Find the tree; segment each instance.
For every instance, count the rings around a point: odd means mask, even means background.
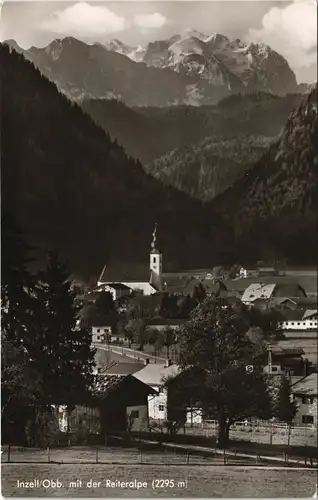
[[[22,346],[16,346],[7,339],[6,332],[2,330],[1,349],[1,411],[2,433],[3,440],[12,439],[10,428],[13,429],[16,437],[24,438],[24,427],[26,422],[25,418],[27,413],[28,407],[36,405],[41,399],[43,395],[41,376]]]
[[[103,317],[113,315],[115,311],[115,306],[112,294],[109,292],[102,291],[99,295],[94,304],[95,308],[96,314]]]
[[[1,314],[2,318],[1,331],[1,406],[2,435],[5,440],[8,435],[10,422],[14,425],[16,438],[21,430],[20,438],[24,437],[25,414],[28,406],[37,402],[42,395],[41,384],[41,377],[31,356],[29,346],[37,343],[34,327],[37,313],[35,294],[36,284],[34,278],[28,271],[30,247],[26,244],[19,229],[11,215],[4,210],[2,214],[2,246],[1,287]]]
[[[192,392],[191,397],[196,399],[201,404],[203,412],[217,419],[219,425],[218,438],[218,446],[224,447],[228,444],[230,427],[235,420],[253,416],[261,418],[268,418],[271,414],[270,400],[265,380],[257,356],[264,346],[254,343],[247,334],[250,327],[250,323],[246,308],[242,305],[230,306],[224,298],[213,298],[207,297],[192,313],[190,321],[181,327],[179,336],[180,350],[180,364],[182,368],[193,375]],[[185,384],[184,389],[185,397],[190,397],[189,390]],[[246,370],[252,365],[252,372]]]
[[[2,332],[5,332],[7,340],[18,346],[22,344],[26,347],[35,341],[33,329],[36,312],[36,308],[35,293],[36,285],[34,277],[29,272],[28,267],[31,261],[29,255],[31,248],[26,244],[18,227],[14,219],[8,212],[4,211],[2,215],[2,228],[1,283],[1,322]]]
[[[92,382],[92,371],[94,364],[94,357],[95,351],[91,347],[91,335],[88,330],[77,326],[78,309],[75,303],[75,294],[71,289],[68,270],[66,264],[61,262],[55,252],[50,252],[46,269],[39,273],[40,288],[38,295],[41,306],[41,315],[38,327],[42,335],[41,352],[36,352],[39,370],[43,376],[44,393],[49,404],[62,404],[71,405],[80,402],[87,394]]]
[[[175,331],[169,326],[165,328],[162,333],[163,337],[163,344],[166,348],[166,353],[168,360],[170,356],[170,347],[176,343],[176,338]]]
[[[144,345],[146,342],[146,324],[144,319],[140,318],[136,318],[129,320],[129,321],[126,328],[127,335],[126,333],[128,339],[134,339],[135,343],[139,343],[139,350],[143,352]]]
[[[273,412],[273,416],[280,421],[287,423],[291,423],[295,415],[296,411],[296,405],[291,399],[290,387],[290,383],[285,376],[280,376],[282,377],[277,377],[273,380],[269,380],[268,383],[270,390]]]

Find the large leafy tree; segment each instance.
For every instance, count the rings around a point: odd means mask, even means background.
[[[65,263],[61,262],[55,252],[50,252],[47,265],[45,270],[39,273],[39,290],[38,295],[41,306],[38,327],[42,335],[41,354],[38,358],[38,365],[43,377],[43,384],[47,402],[54,404],[66,404],[70,406],[80,402],[81,398],[84,398],[92,382],[92,371],[94,364],[94,351],[91,346],[91,335],[87,329],[81,327],[77,325],[78,311],[75,300],[75,294],[72,290],[69,278],[69,272]]]
[[[190,396],[200,404],[205,414],[216,419],[219,425],[218,438],[218,446],[223,447],[228,444],[230,426],[237,420],[247,417],[256,416],[262,418],[267,418],[271,416],[271,405],[265,379],[262,372],[262,368],[256,360],[266,347],[258,337],[256,342],[248,333],[251,327],[250,318],[245,307],[238,304],[233,306],[228,304],[226,298],[215,298],[207,297],[192,313],[190,321],[181,328],[179,337],[180,349],[180,365],[188,374],[192,373],[191,391],[189,391],[189,381],[182,385],[182,377],[179,377],[179,393],[184,388],[185,404]]]

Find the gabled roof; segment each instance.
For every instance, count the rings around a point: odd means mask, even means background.
[[[144,363],[132,362],[113,362],[107,367],[102,372],[102,374],[113,375],[127,375],[135,373],[140,370],[145,366]]]
[[[308,309],[304,314],[302,319],[308,319],[313,317],[317,317],[317,309]]]
[[[128,266],[127,264],[115,263],[110,263],[105,265],[100,276],[98,281],[100,282],[110,284],[119,283],[136,282],[149,283],[150,279],[150,272],[149,265],[141,265],[137,264]]]
[[[305,354],[304,350],[303,349],[298,347],[290,348],[282,348],[278,346],[273,346],[272,349],[272,353],[274,356],[281,357],[300,357]]]
[[[177,376],[181,372],[181,368],[177,365],[173,364],[170,366],[166,366],[162,364],[156,363],[150,363],[138,372],[136,372],[133,376],[139,380],[151,386],[157,386],[164,385],[165,379],[172,376]]]
[[[312,373],[312,374],[301,380],[292,385],[291,389],[292,393],[296,394],[312,396],[317,396],[318,394],[318,374],[316,373]]]
[[[270,284],[254,283],[250,285],[249,285],[247,289],[244,291],[242,298],[242,302],[252,302],[256,300],[257,299],[270,299],[274,291],[276,286],[275,284]]]
[[[93,394],[100,399],[103,399],[107,397],[111,394],[118,390],[123,386],[127,384],[135,385],[136,386],[140,385],[148,394],[152,394],[156,395],[157,393],[154,389],[146,384],[142,381],[137,379],[132,375],[121,375],[105,374],[100,375],[96,375],[94,382]]]
[[[317,298],[309,297],[272,297],[271,300],[272,305],[282,305],[286,303],[290,303],[300,308],[308,308],[308,306],[313,306],[317,304]]]
[[[280,316],[280,321],[286,322],[287,321],[291,322],[296,321],[301,321],[303,318],[303,314],[301,310],[296,310],[288,309],[286,310],[282,310],[277,312],[277,315]]]

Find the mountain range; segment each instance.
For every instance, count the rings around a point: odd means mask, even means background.
[[[138,161],[128,157],[123,149],[78,106],[61,95],[53,84],[20,54],[1,44],[0,49],[0,73],[2,85],[2,207],[11,211],[19,221],[29,242],[41,248],[56,248],[71,261],[73,269],[88,273],[97,273],[110,256],[124,262],[145,263],[154,222],[158,222],[162,247],[165,255],[165,268],[209,266],[219,262],[238,262],[249,265],[256,260],[283,259],[293,263],[312,264],[316,258],[317,156],[315,146],[317,131],[317,87],[307,95],[289,116],[287,123],[280,135],[253,166],[247,169],[243,176],[211,202],[204,204],[148,175]],[[247,96],[230,96],[219,104],[224,112],[235,113],[235,106],[241,107]],[[141,111],[143,117],[164,116],[174,110],[148,108]],[[186,115],[189,110],[185,106],[182,112]],[[176,108],[178,123],[180,109]]]
[[[104,45],[97,43],[90,45],[71,37],[55,40],[43,48],[32,47],[27,50],[21,49],[15,41],[9,40],[6,43],[23,54],[38,67],[45,76],[56,83],[58,89],[74,100],[80,100],[84,98],[114,98],[122,101],[129,106],[167,106],[184,104],[191,105],[213,104],[222,98],[232,93],[260,90],[277,94],[284,94],[297,91],[298,87],[294,73],[282,56],[264,44],[245,44],[238,40],[230,40],[222,34],[207,36],[191,30],[167,40],[152,42],[145,47],[130,47],[117,40],[113,40]]]

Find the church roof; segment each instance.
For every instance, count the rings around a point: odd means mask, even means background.
[[[142,282],[149,283],[150,279],[150,272],[149,265],[132,265],[128,266],[127,264],[115,263],[117,264],[109,264],[105,266],[101,275],[99,278],[99,282],[108,283],[115,283],[138,282]]]
[[[153,254],[161,254],[161,251],[157,248],[153,248],[150,253]]]

